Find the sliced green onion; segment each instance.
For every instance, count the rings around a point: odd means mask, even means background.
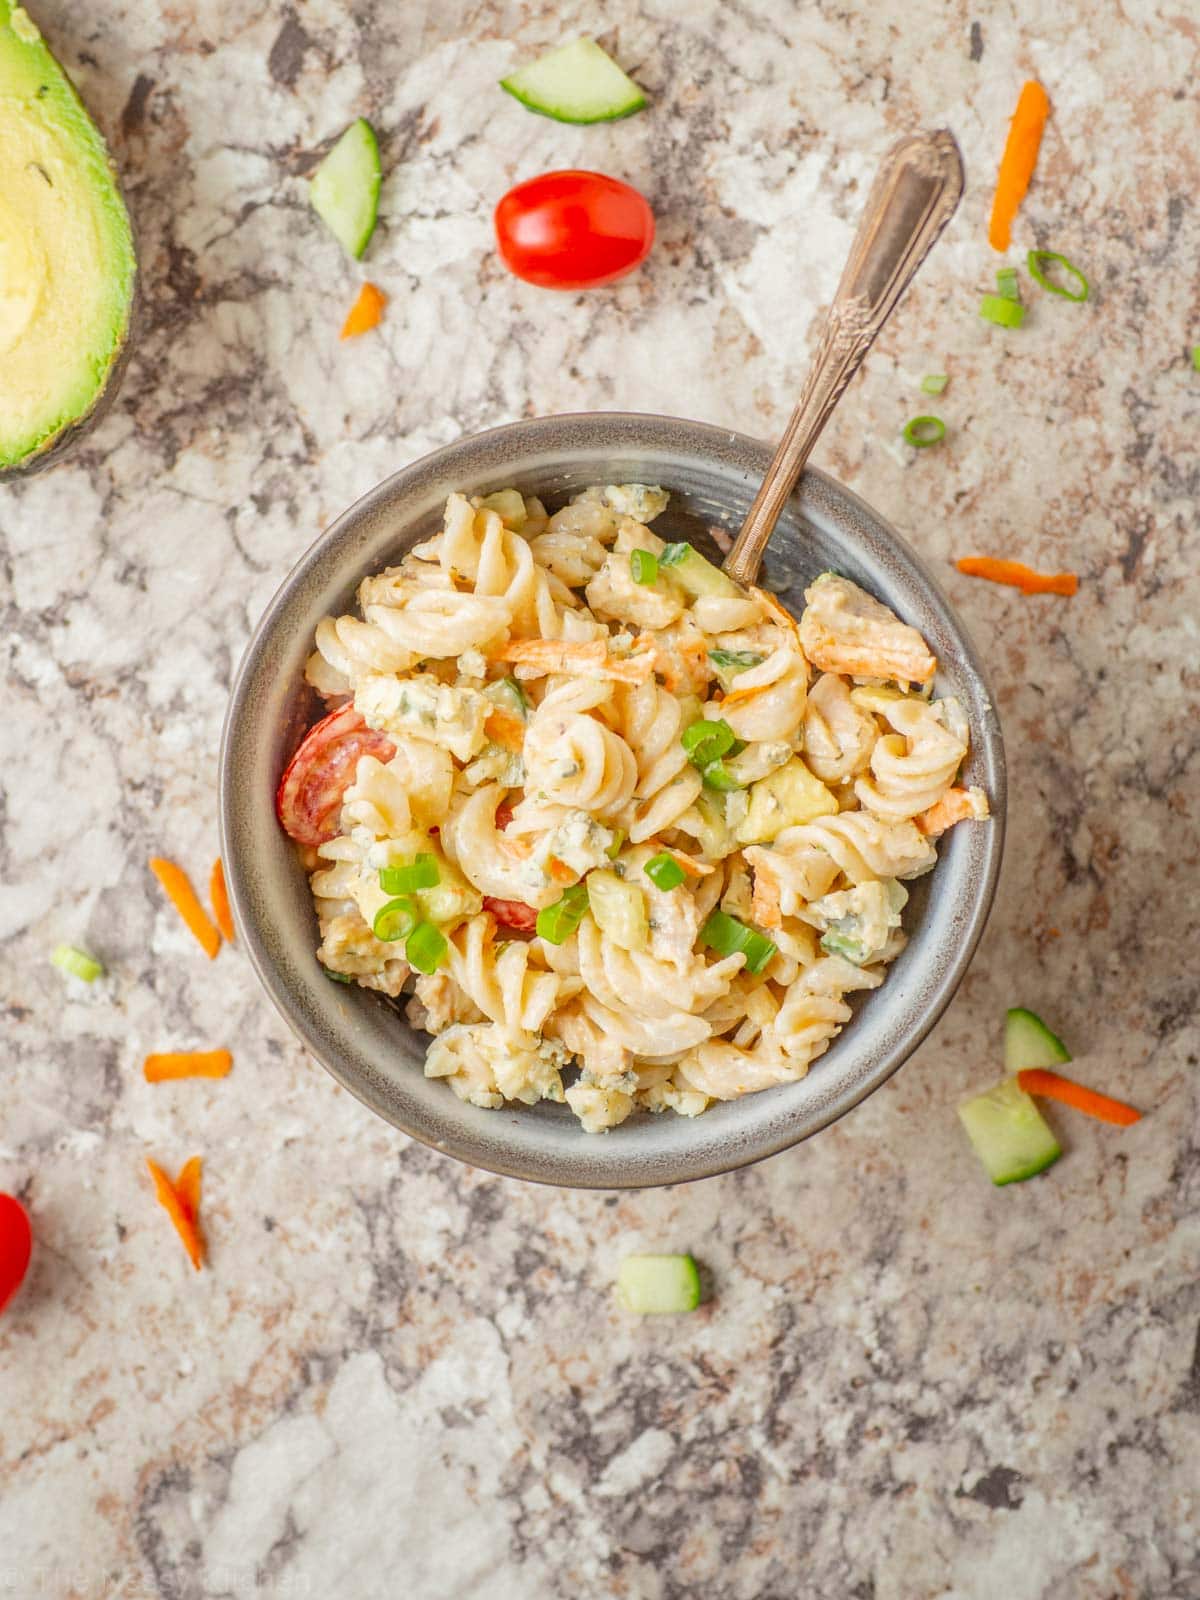
[[[104,975],[105,970],[102,964],[86,953],[76,947],[65,944],[59,944],[53,950],[50,959],[53,965],[89,983]]]
[[[674,856],[664,850],[646,862],[644,869],[645,874],[661,891],[672,891],[684,882],[687,875]]]
[[[925,415],[913,418],[903,428],[903,437],[906,443],[917,448],[923,448],[938,444],[946,435],[946,425],[939,417]]]
[[[614,830],[614,837],[613,842],[608,848],[606,852],[608,859],[615,861],[626,838],[626,831],[618,828]]]
[[[1200,344],[1192,347],[1191,355],[1192,365],[1195,370],[1200,371]]]
[[[379,884],[382,891],[394,895],[406,895],[418,890],[436,887],[440,881],[440,871],[435,857],[430,854],[418,854],[412,863],[396,867],[384,867],[379,870]]]
[[[724,793],[744,790],[747,786],[734,776],[722,759],[716,759],[705,765],[702,770],[703,783],[709,788]]]
[[[707,651],[709,658],[715,666],[731,672],[742,671],[759,664],[765,659],[764,655],[751,651],[738,651],[719,649]]]
[[[682,734],[681,741],[691,763],[702,770],[711,762],[731,753],[736,741],[733,731],[723,719],[707,720],[702,718],[692,723]]]
[[[1030,273],[1042,288],[1051,293],[1077,303],[1085,302],[1089,296],[1089,284],[1085,275],[1060,253],[1046,250],[1029,250],[1027,257],[1027,263]],[[1080,292],[1074,294],[1068,286],[1054,283],[1047,277],[1043,264],[1053,263],[1059,266],[1077,282]]]
[[[1012,328],[1021,328],[1025,317],[1025,308],[1021,304],[998,295],[986,295],[980,302],[980,314],[983,319],[1000,326]]]
[[[539,911],[536,923],[537,936],[554,945],[561,945],[577,930],[588,908],[588,899],[586,883],[569,887],[557,902]]]
[[[660,566],[672,566],[680,564],[692,552],[692,547],[688,541],[666,544],[658,559]]]
[[[653,585],[657,579],[659,563],[657,557],[649,551],[637,549],[630,553],[630,567],[633,581],[641,585]]]
[[[922,377],[919,388],[923,393],[936,396],[944,392],[949,382],[949,376],[945,374],[932,374]]]
[[[767,937],[720,910],[714,910],[700,930],[700,941],[723,957],[742,952],[746,958],[746,970],[756,975],[762,972],[778,949]]]
[[[444,960],[448,947],[445,936],[431,923],[420,923],[409,933],[405,948],[405,955],[409,965],[425,975],[433,974]]]
[[[407,937],[417,925],[418,919],[414,902],[406,896],[389,900],[375,915],[372,926],[372,930],[376,938],[383,942],[393,942]]]
[[[353,976],[335,971],[322,965],[322,970],[325,976],[332,981],[343,984],[349,984],[355,981]]]
[[[997,270],[997,284],[1000,297],[1013,302],[1020,303],[1021,299],[1017,270],[1013,267],[1007,267]]]

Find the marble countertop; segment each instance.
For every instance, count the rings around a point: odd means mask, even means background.
[[[38,1237],[31,1280],[0,1324],[0,1594],[26,1597],[373,1597],[926,1600],[1194,1600],[1200,1592],[1200,1161],[1196,1109],[1199,383],[1186,352],[1200,337],[1196,23],[1185,5],[994,6],[926,0],[842,8],[821,0],[618,0],[604,8],[481,0],[395,5],[45,0],[34,9],[112,141],[141,238],[145,324],[118,403],[70,463],[0,495],[5,671],[0,879],[5,1067],[0,1079],[0,1185],[26,1200]],[[216,850],[214,770],[224,699],[249,631],[286,569],[335,514],[387,472],[459,434],[522,415],[589,408],[677,411],[770,437],[789,410],[875,161],[901,130],[946,123],[961,139],[970,181],[961,211],[831,426],[816,458],[895,521],[937,569],[992,669],[1013,778],[1010,840],[998,904],[968,979],[932,1038],[887,1087],[815,1141],[749,1171],[671,1191],[613,1195],[544,1190],[469,1170],[403,1139],[338,1089],[290,1038],[235,947],[208,966],[148,878],[146,857],[161,851],[204,878]],[[1059,1116],[1069,1154],[1045,1180],[992,1191],[956,1125],[954,1102],[997,1076],[1001,1012],[1015,1002],[1042,1011],[1077,1049],[1081,1075],[1152,1110],[1126,1133]],[[515,178],[574,164],[622,174],[652,199],[660,237],[647,267],[610,291],[558,297],[520,285],[489,254],[491,204]],[[991,179],[1020,81],[1043,79],[1055,108],[1016,242],[1059,249],[1087,268],[1095,293],[1082,308],[1034,294],[1025,330],[1005,335],[975,315],[998,262],[984,242]],[[308,213],[302,180],[315,147],[360,113],[380,128],[387,178],[366,270],[393,297],[380,333],[345,346],[335,336],[359,276]],[[612,126],[574,130],[531,116],[493,87],[503,70],[576,30],[600,30],[651,94],[650,111]],[[693,1318],[638,1322],[616,1313],[608,1291],[619,1257],[634,1248],[695,1250],[716,1294]],[[194,1276],[149,1191],[144,1157],[176,1166],[202,1152],[212,1269]],[[958,576],[950,558],[981,552],[1081,572],[1076,599],[1032,599]],[[137,1065],[147,1050],[228,1043],[237,1063],[224,1084],[145,1085]],[[913,381],[932,369],[951,373],[939,450],[897,451],[900,424],[924,405]],[[64,938],[102,953],[112,976],[92,991],[64,984],[45,954]]]

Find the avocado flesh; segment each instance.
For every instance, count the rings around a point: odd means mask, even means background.
[[[130,223],[104,141],[28,14],[9,0],[0,0],[0,474],[39,463],[68,429],[92,412],[112,378],[128,333],[134,295],[136,263]]]

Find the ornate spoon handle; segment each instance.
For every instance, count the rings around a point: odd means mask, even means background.
[[[724,566],[732,578],[745,584],[755,580],[769,536],[824,426],[874,340],[959,203],[964,183],[961,156],[952,134],[945,130],[908,136],[891,148],[875,179],[804,388],[759,491]]]

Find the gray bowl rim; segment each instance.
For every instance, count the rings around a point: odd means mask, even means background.
[[[810,465],[792,495],[798,516],[811,518],[814,500],[837,506],[871,533],[871,558],[899,569],[954,636],[959,670],[974,687],[971,764],[983,767],[993,815],[989,827],[968,830],[972,871],[954,934],[922,999],[865,1071],[850,1070],[797,1112],[780,1108],[777,1099],[808,1085],[864,1020],[858,1014],[800,1082],[715,1105],[698,1118],[644,1116],[605,1135],[579,1134],[577,1152],[566,1162],[517,1132],[530,1117],[523,1107],[486,1110],[462,1105],[445,1084],[436,1084],[453,1107],[432,1118],[405,1095],[403,1071],[397,1081],[363,1069],[332,1025],[322,1032],[281,977],[269,935],[252,916],[254,864],[239,853],[241,803],[234,773],[238,743],[256,676],[267,670],[271,641],[304,583],[362,524],[425,479],[451,479],[470,492],[469,475],[452,471],[456,461],[510,444],[516,475],[524,455],[601,449],[591,436],[602,433],[609,451],[679,452],[742,465],[750,483],[764,474],[773,447],[733,429],[661,414],[617,411],[562,413],[520,420],[466,435],[422,456],[375,485],[338,516],[305,551],[278,587],[250,638],[235,676],[222,729],[219,760],[219,835],[231,906],[240,940],[269,999],[299,1040],[341,1086],[404,1134],[465,1163],[497,1174],[556,1186],[603,1190],[664,1187],[730,1172],[780,1153],[836,1122],[889,1079],[932,1031],[964,978],[992,907],[1003,855],[1007,791],[1003,735],[987,675],[954,608],[918,555],[884,517],[830,475]],[[665,1163],[639,1147],[638,1133],[669,1119],[695,1130],[687,1150]],[[718,1129],[731,1113],[752,1128]],[[487,1121],[462,1127],[462,1112]],[[274,790],[264,798],[274,816]],[[313,983],[339,989],[321,976]]]

